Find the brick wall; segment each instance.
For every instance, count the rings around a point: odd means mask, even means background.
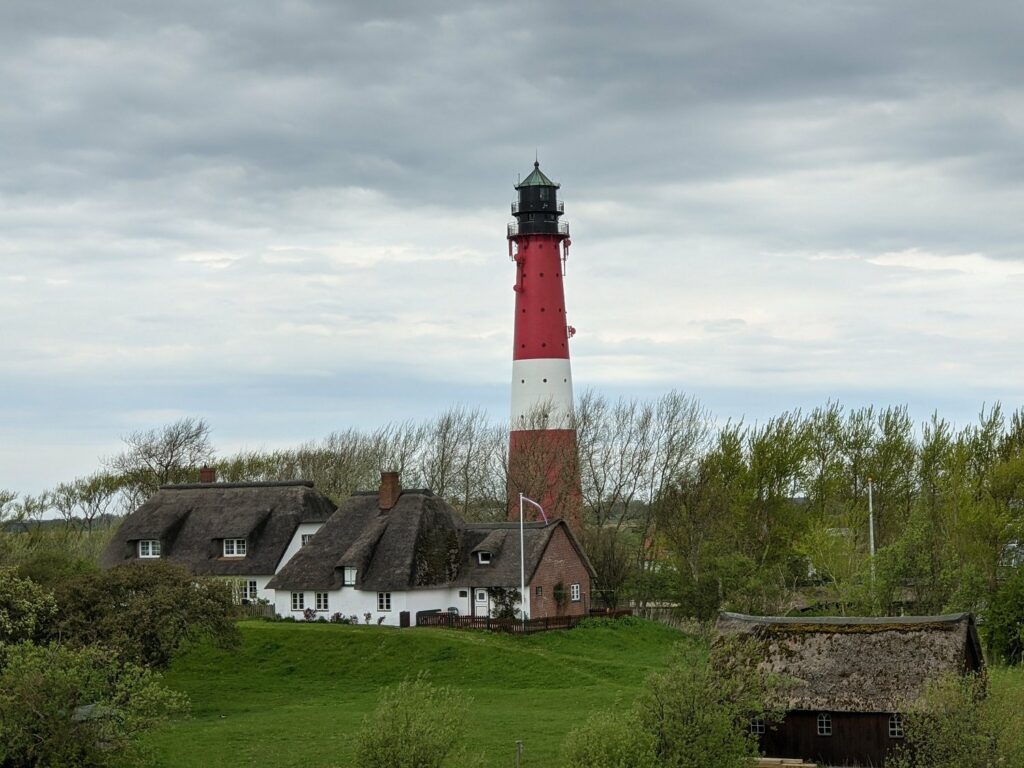
[[[569,615],[584,615],[588,613],[591,602],[591,582],[590,575],[577,551],[570,540],[564,527],[560,525],[553,533],[541,561],[529,585],[531,606],[530,619]],[[560,607],[555,598],[555,588],[560,583],[564,586],[564,602]],[[571,584],[580,584],[580,598],[577,602],[571,599]],[[539,586],[542,595],[536,594]]]

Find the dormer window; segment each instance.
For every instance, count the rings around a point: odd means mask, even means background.
[[[353,567],[343,567],[343,585],[348,586],[354,586],[356,582],[357,569]]]
[[[223,555],[226,557],[244,557],[246,554],[246,539],[242,538],[234,539],[223,539]]]
[[[159,540],[140,540],[138,543],[138,558],[159,558],[161,555],[161,546]]]
[[[491,562],[492,556],[491,552],[487,551],[481,551],[477,553],[478,559],[478,563],[481,565],[489,565]]]

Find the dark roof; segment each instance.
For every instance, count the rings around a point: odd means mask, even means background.
[[[947,674],[959,674],[984,668],[981,649],[973,617],[967,613],[932,616],[896,617],[761,617],[722,612],[715,626],[720,637],[745,634],[765,642],[765,655],[760,665],[763,670],[784,676],[790,682],[778,704],[787,710],[872,712],[902,712],[923,693],[926,683]]]
[[[371,591],[399,591],[447,586],[511,587],[520,583],[519,523],[466,523],[446,502],[428,492],[404,490],[393,510],[380,511],[377,494],[357,493],[347,499],[320,530],[269,583],[269,588],[287,590],[325,590],[341,588],[344,566],[357,568],[356,588]],[[595,572],[566,524],[558,519],[547,523],[527,523],[524,527],[527,580],[533,575],[553,534],[563,528],[590,572]],[[480,565],[475,553],[485,549],[493,554],[489,565]]]
[[[101,566],[109,568],[137,558],[137,541],[145,539],[158,539],[161,543],[161,557],[184,565],[197,574],[242,576],[274,573],[299,524],[325,522],[335,509],[335,505],[306,481],[295,482],[187,484],[163,486],[136,511],[128,515],[117,530],[101,557]],[[225,538],[246,538],[247,551],[245,558],[223,558],[221,541]]]
[[[547,186],[557,188],[560,186],[548,178],[539,168],[539,161],[535,161],[534,170],[524,179],[517,184],[515,188],[517,189],[528,186]]]

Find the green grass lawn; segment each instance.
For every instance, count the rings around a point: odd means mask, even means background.
[[[199,646],[177,660],[166,676],[167,685],[189,694],[193,714],[147,737],[161,765],[170,768],[248,766],[312,768],[350,765],[354,735],[365,715],[375,707],[380,689],[425,670],[435,683],[453,686],[473,699],[466,737],[473,752],[486,754],[485,765],[511,766],[515,740],[524,741],[524,766],[554,766],[564,735],[593,711],[634,699],[648,673],[663,666],[675,646],[698,660],[706,655],[702,643],[661,625],[638,621],[629,626],[615,625],[545,633],[523,638],[474,632],[425,629],[404,630],[324,624],[241,622],[242,644],[235,652]]]

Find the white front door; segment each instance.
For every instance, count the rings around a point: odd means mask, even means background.
[[[489,606],[488,593],[486,589],[476,588],[474,602],[474,616],[483,618],[489,616]]]

